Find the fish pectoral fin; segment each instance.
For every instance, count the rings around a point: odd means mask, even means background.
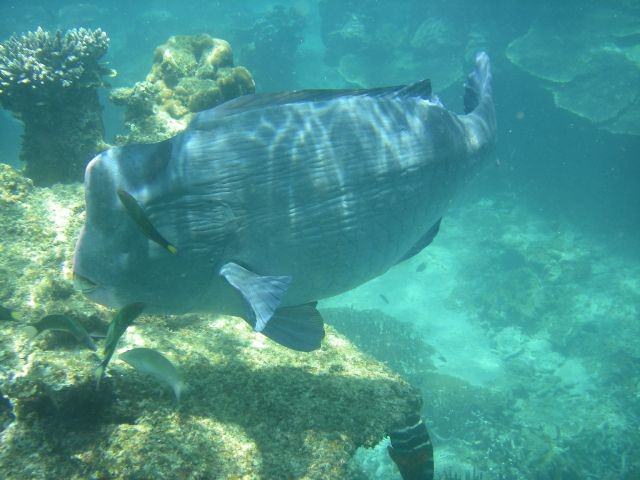
[[[299,351],[309,352],[320,348],[321,342],[325,335],[324,326],[322,317],[316,308],[317,301],[301,305],[289,307],[283,307],[276,310],[271,319],[262,332],[266,336],[278,343],[286,347]]]
[[[292,280],[290,276],[262,276],[250,271],[235,263],[231,262],[222,266],[219,273],[235,288],[238,290],[249,305],[255,318],[253,324],[255,331],[262,332],[265,328],[280,304],[284,295]]]

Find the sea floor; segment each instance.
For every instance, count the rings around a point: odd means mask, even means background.
[[[623,479],[640,478],[640,262],[623,257],[562,221],[548,220],[542,213],[528,209],[513,195],[504,195],[472,199],[452,209],[443,219],[439,235],[425,251],[361,287],[320,304],[329,312],[361,312],[376,318],[376,328],[360,333],[341,323],[362,348],[390,364],[422,390],[425,402],[423,411],[435,448],[436,472],[480,472],[485,479]],[[382,444],[376,449],[360,451],[354,460],[355,478],[399,479]]]

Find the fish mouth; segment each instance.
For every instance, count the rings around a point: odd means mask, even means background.
[[[94,292],[98,289],[98,284],[89,279],[85,276],[81,275],[74,271],[73,274],[73,278],[74,288],[82,293],[86,295]]]

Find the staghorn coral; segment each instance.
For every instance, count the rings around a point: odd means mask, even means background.
[[[118,138],[118,143],[152,143],[169,138],[186,128],[194,112],[208,109],[240,95],[255,92],[255,84],[249,71],[243,67],[233,65],[233,56],[229,42],[204,34],[192,36],[171,36],[167,42],[156,49],[152,68],[145,81],[139,82],[132,87],[115,89],[109,99],[117,105],[125,106],[125,125],[129,134]]]
[[[96,88],[103,85],[102,76],[112,72],[100,64],[99,60],[107,51],[109,39],[103,30],[73,29],[63,33],[59,31],[53,34],[39,27],[35,32],[29,32],[21,36],[13,36],[0,44],[0,105],[9,111],[25,125],[20,157],[26,167],[26,173],[37,184],[43,185],[81,179],[86,164],[96,152],[104,148],[101,111]]]

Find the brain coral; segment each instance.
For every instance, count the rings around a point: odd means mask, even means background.
[[[186,127],[193,113],[210,108],[240,95],[254,93],[256,84],[248,70],[240,66],[234,66],[232,51],[228,42],[204,34],[192,36],[173,36],[165,43],[156,48],[152,68],[145,81],[136,83],[133,87],[115,89],[109,98],[116,104],[125,106],[125,125],[129,134],[118,139],[122,143],[150,143],[160,141],[175,135]]]

